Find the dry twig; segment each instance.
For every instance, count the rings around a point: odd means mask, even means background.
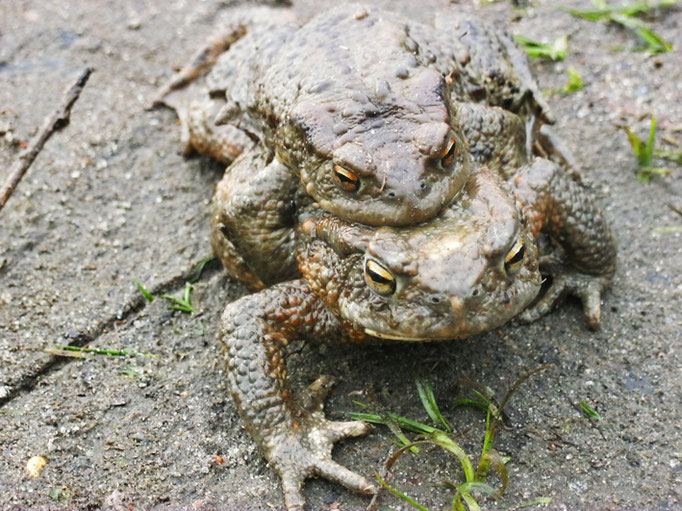
[[[59,108],[46,118],[39,130],[30,141],[27,146],[19,155],[16,161],[10,170],[9,177],[0,189],[0,210],[2,209],[21,179],[35,159],[50,136],[56,131],[69,124],[71,108],[78,98],[92,71],[92,68],[85,68],[74,83],[67,91],[63,101]]]

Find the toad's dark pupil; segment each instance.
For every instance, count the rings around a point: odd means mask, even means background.
[[[512,257],[512,258],[507,261],[506,262],[507,265],[512,266],[516,264],[521,262],[523,259],[525,251],[525,246],[522,245],[516,253]]]
[[[334,177],[337,182],[344,190],[349,191],[357,191],[359,187],[359,180],[357,176],[353,173],[349,171],[338,165],[335,165],[334,170]]]
[[[367,281],[374,289],[379,294],[386,296],[394,293],[396,289],[396,282],[392,274],[379,264],[373,261],[367,261],[365,268],[366,275],[365,276]]]
[[[451,139],[447,150],[443,156],[441,161],[443,166],[446,167],[450,166],[454,161],[456,153],[456,145],[453,138]]]
[[[369,277],[372,281],[378,284],[387,285],[393,284],[393,280],[389,279],[388,279],[380,274],[375,272],[369,268],[367,269]]]
[[[344,174],[336,172],[338,173],[336,174],[340,181],[341,181],[345,184],[354,185],[357,181]]]

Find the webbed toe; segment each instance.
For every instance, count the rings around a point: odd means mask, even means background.
[[[310,477],[319,476],[338,483],[356,492],[371,495],[378,491],[378,486],[366,478],[332,460],[331,453],[334,443],[345,438],[361,436],[367,434],[371,427],[367,423],[360,421],[339,422],[326,420],[319,411],[289,423],[280,425],[267,442],[267,458],[270,464],[281,477],[287,511],[302,510],[305,501],[301,492],[305,480]]]
[[[576,296],[582,301],[584,317],[590,329],[598,329],[600,325],[601,303],[601,295],[608,286],[611,278],[600,275],[592,275],[579,272],[575,270],[555,270],[552,274],[552,283],[541,298],[519,316],[520,321],[532,322],[550,312],[568,295]]]

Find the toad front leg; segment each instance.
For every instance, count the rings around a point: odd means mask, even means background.
[[[267,285],[292,279],[300,275],[295,262],[295,236],[294,229],[298,207],[296,191],[300,180],[287,168],[266,152],[255,147],[244,153],[227,169],[223,178],[217,186],[211,208],[212,226],[211,241],[214,253],[221,261],[230,274],[253,289],[261,289]]]
[[[271,466],[281,477],[287,510],[302,510],[304,505],[301,489],[305,479],[317,475],[340,483],[350,489],[365,494],[375,494],[378,488],[368,480],[333,461],[330,456],[333,444],[341,439],[367,434],[369,426],[363,422],[338,422],[326,420],[322,410],[322,402],[328,386],[326,380],[318,379],[301,399],[294,400],[288,387],[283,349],[292,338],[339,338],[348,336],[341,322],[313,292],[305,281],[294,281],[280,284],[256,294],[250,295],[228,305],[221,320],[220,336],[224,350],[228,378],[233,398],[248,430],[260,446]]]
[[[598,328],[600,321],[600,299],[602,293],[610,283],[616,267],[616,244],[615,239],[602,213],[593,202],[586,190],[569,176],[556,164],[548,160],[537,158],[529,165],[521,169],[512,180],[516,195],[535,235],[545,232],[555,244],[559,245],[559,251],[541,257],[541,271],[553,278],[548,290],[538,302],[521,315],[522,320],[532,321],[549,312],[565,294],[574,294],[582,300],[586,319],[590,328]]]

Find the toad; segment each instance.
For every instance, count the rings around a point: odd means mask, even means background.
[[[229,304],[222,317],[220,331],[231,394],[245,424],[272,467],[281,477],[286,505],[289,510],[303,510],[302,484],[307,477],[321,476],[368,495],[377,491],[377,485],[332,460],[331,451],[334,443],[343,438],[365,434],[369,427],[364,423],[327,421],[321,407],[330,382],[323,376],[294,398],[287,384],[284,349],[292,340],[303,339],[320,342],[415,342],[463,338],[498,326],[521,312],[535,298],[541,285],[537,247],[530,227],[496,174],[483,167],[471,177],[460,197],[435,218],[421,225],[402,227],[372,227],[351,223],[315,209],[300,218],[297,240],[298,265],[304,278],[280,283]]]
[[[162,97],[180,116],[186,145],[229,164],[212,202],[212,246],[230,274],[258,291],[227,306],[220,329],[231,392],[245,424],[281,478],[288,509],[302,509],[301,485],[306,478],[317,474],[364,493],[375,493],[376,485],[331,460],[331,447],[339,439],[366,433],[366,424],[327,421],[321,409],[328,382],[321,378],[295,400],[287,382],[283,348],[294,339],[353,343],[431,341],[462,338],[494,328],[517,316],[529,322],[548,312],[567,293],[581,298],[589,327],[597,328],[600,320],[600,299],[615,270],[615,242],[601,212],[594,205],[587,191],[569,175],[571,158],[544,129],[554,121],[518,49],[504,33],[479,20],[461,19],[452,13],[439,19],[438,30],[377,10],[345,4],[302,25],[282,22],[269,11],[250,11],[216,38],[163,90]],[[540,299],[541,275],[552,279]]]
[[[396,226],[418,223],[434,216],[459,193],[471,172],[472,158],[505,166],[517,166],[531,154],[530,144],[541,141],[536,133],[554,118],[531,76],[525,57],[506,34],[479,20],[458,17],[453,11],[439,17],[435,27],[401,19],[397,14],[346,3],[301,25],[294,23],[288,10],[254,9],[239,12],[160,92],[158,100],[174,108],[182,121],[185,150],[195,149],[230,164],[243,151],[263,178],[272,174],[279,185],[291,190],[299,186],[324,209],[348,220],[376,226]],[[282,204],[281,218],[289,219],[294,196]],[[237,222],[242,210],[225,212]],[[491,115],[502,120],[492,124],[486,122]],[[287,171],[285,184],[279,168]],[[543,155],[555,152],[546,146]],[[504,124],[504,131],[491,129]],[[526,148],[526,130],[531,134]]]
[[[298,266],[304,278],[280,283],[227,305],[219,329],[232,396],[246,426],[281,479],[287,510],[301,510],[305,506],[301,491],[305,479],[314,476],[328,478],[360,493],[371,494],[379,489],[371,481],[332,460],[332,445],[341,439],[366,434],[368,427],[364,422],[339,422],[326,419],[321,407],[330,383],[324,376],[296,396],[288,386],[284,349],[292,340],[305,339],[316,342],[383,343],[438,341],[463,338],[497,327],[518,315],[529,322],[546,313],[565,292],[575,293],[583,299],[586,317],[592,326],[598,325],[600,293],[610,281],[614,269],[615,249],[607,223],[589,201],[574,200],[584,193],[554,162],[539,159],[523,169],[519,187],[513,188],[496,172],[484,166],[477,166],[459,197],[434,218],[420,224],[398,227],[374,227],[352,223],[311,206],[301,212],[295,239]],[[550,276],[554,282],[539,300],[534,301],[541,288],[542,275]],[[556,245],[537,243],[545,235]],[[558,193],[553,196],[544,192],[548,184]]]

